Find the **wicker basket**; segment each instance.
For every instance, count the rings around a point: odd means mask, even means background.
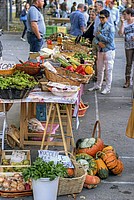
[[[16,66],[13,67],[13,68],[2,70],[0,70],[0,75],[4,76],[11,75],[15,72]]]
[[[61,83],[65,82],[70,84],[71,85],[79,86],[80,84],[84,83],[88,83],[92,76],[93,75],[86,75],[84,76],[80,74],[78,74],[74,72],[68,71],[70,70],[65,70],[64,68],[60,67],[55,67],[56,71],[57,69],[57,74],[49,70],[45,67],[45,73],[46,77],[49,81]]]
[[[80,52],[81,51],[83,53],[88,53],[90,51],[89,47],[85,46],[83,46],[80,44],[76,44],[73,42],[69,41],[65,41],[64,40],[63,45],[65,51]]]
[[[78,117],[83,117],[85,114],[89,106],[90,105],[87,105],[85,104],[86,107],[84,108],[79,108],[78,113]],[[74,109],[71,110],[74,112]],[[73,114],[73,113],[72,112],[72,114]]]
[[[29,65],[25,65],[21,64],[23,65],[16,65],[16,69],[22,71],[23,71],[28,74],[31,75],[37,75],[40,71],[41,68],[38,66],[34,67]]]
[[[74,158],[72,159],[71,160],[75,168],[74,172],[75,176],[74,178],[61,178],[60,176],[59,183],[58,192],[58,196],[73,194],[77,194],[81,192],[83,188],[84,183],[86,175],[86,173],[82,166],[75,161]]]

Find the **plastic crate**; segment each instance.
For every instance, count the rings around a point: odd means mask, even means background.
[[[65,34],[67,33],[67,28],[62,26],[46,26],[46,35],[45,36],[46,38],[55,33],[57,33],[61,32]]]
[[[57,26],[46,26],[46,35],[44,36],[48,37],[52,34],[57,33]]]

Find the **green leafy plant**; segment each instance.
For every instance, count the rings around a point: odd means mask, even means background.
[[[22,174],[25,180],[26,181],[30,179],[32,179],[36,180],[42,178],[50,178],[48,179],[53,180],[57,177],[63,177],[67,176],[67,171],[65,167],[60,163],[56,164],[55,165],[53,161],[48,162],[44,162],[41,158],[37,157],[39,158],[36,158],[35,162],[33,162],[32,166],[26,169],[22,172]]]
[[[16,71],[13,75],[5,77],[1,76],[0,77],[0,89],[5,89],[12,88],[21,89],[19,90],[26,88],[32,88],[36,85],[39,84],[35,81],[34,77],[31,76],[25,73],[18,70],[19,71]]]

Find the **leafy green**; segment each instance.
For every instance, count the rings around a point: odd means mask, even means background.
[[[22,174],[25,180],[26,181],[30,179],[32,179],[36,180],[42,178],[50,178],[48,179],[53,180],[57,177],[65,177],[67,175],[67,171],[65,167],[60,163],[56,164],[55,165],[53,161],[48,162],[44,162],[41,158],[37,157],[39,158],[36,158],[35,162],[33,162],[32,166],[24,170],[23,170]]]
[[[19,90],[26,88],[33,88],[36,84],[37,86],[37,83],[34,78],[34,77],[31,76],[25,73],[20,71],[16,71],[13,75],[5,77],[1,76],[0,77],[0,89],[5,89],[12,88],[21,89]]]

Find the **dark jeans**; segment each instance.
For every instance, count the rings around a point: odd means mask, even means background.
[[[125,77],[131,78],[130,77],[131,73],[132,63],[134,59],[134,49],[125,49],[126,59],[126,66]]]
[[[40,39],[38,39],[34,33],[28,32],[27,33],[27,38],[28,42],[30,45],[30,52],[39,52],[41,48],[42,47],[44,42],[43,37]]]
[[[23,39],[25,35],[27,30],[27,23],[28,22],[24,21],[23,20],[24,28],[22,35],[22,37]]]

